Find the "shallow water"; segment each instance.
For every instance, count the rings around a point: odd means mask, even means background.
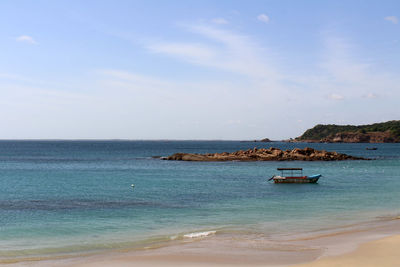
[[[9,258],[91,251],[114,248],[144,247],[163,241],[190,238],[198,233],[212,232],[221,233],[248,232],[261,234],[265,238],[275,239],[298,233],[308,232],[376,219],[381,216],[398,216],[400,212],[400,144],[311,144],[265,143],[222,141],[0,141],[0,258]],[[377,159],[368,161],[312,162],[193,162],[167,161],[151,158],[155,156],[165,156],[178,152],[202,153],[211,152],[228,152],[256,147],[260,148],[272,146],[287,149],[306,146]],[[318,184],[278,185],[266,181],[276,172],[276,167],[303,167],[305,174],[323,174]],[[378,147],[375,151],[364,149],[371,146]]]

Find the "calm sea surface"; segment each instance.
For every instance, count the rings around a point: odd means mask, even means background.
[[[208,231],[261,233],[266,236],[274,236],[311,231],[351,224],[387,216],[398,216],[400,212],[400,144],[309,144],[263,143],[224,141],[0,141],[0,259],[96,251],[104,249],[145,247],[154,243],[183,238],[188,234]],[[193,162],[167,161],[151,157],[155,156],[165,156],[178,152],[204,153],[209,152],[229,152],[256,147],[267,148],[272,146],[284,149],[306,146],[377,159],[370,161],[311,162]],[[323,174],[318,184],[293,185],[276,185],[266,180],[278,171],[276,167],[303,167],[305,174]],[[364,148],[371,146],[378,147],[374,152]]]

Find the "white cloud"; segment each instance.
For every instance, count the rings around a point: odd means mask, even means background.
[[[351,40],[343,38],[337,38],[330,32],[322,37],[324,41],[319,59],[313,63],[312,74],[308,71],[301,71],[295,76],[290,76],[286,79],[291,83],[295,83],[297,87],[287,88],[294,96],[299,105],[305,105],[304,109],[294,114],[301,114],[305,120],[304,124],[305,128],[310,127],[320,122],[329,123],[361,124],[394,119],[399,116],[395,103],[400,97],[400,80],[396,72],[391,72],[387,68],[377,65],[373,58],[364,55],[363,47]],[[321,111],[313,115],[312,109]],[[307,101],[312,103],[307,111]],[[334,112],[332,116],[323,115]],[[293,75],[293,71],[287,74]]]
[[[333,100],[343,100],[344,98],[344,96],[334,93],[333,93],[329,95],[328,94],[328,98],[332,99]]]
[[[368,94],[364,95],[365,98],[374,99],[374,98],[378,98],[378,95],[377,95],[373,93],[366,93]]]
[[[326,48],[322,64],[321,65],[328,73],[330,75],[336,80],[340,80],[341,82],[352,83],[358,82],[368,78],[367,72],[370,67],[370,64],[364,63],[355,56],[357,49],[357,47],[349,42],[342,38],[329,37],[325,39],[325,48]]]
[[[226,124],[231,125],[238,125],[242,123],[242,121],[241,120],[231,119],[227,121]]]
[[[240,135],[247,131],[249,124],[242,112],[254,106],[258,108],[257,115],[271,108],[263,106],[261,100],[253,99],[249,91],[243,90],[243,86],[234,82],[210,80],[198,80],[187,82],[176,80],[166,80],[161,78],[148,76],[121,70],[103,70],[95,72],[99,81],[96,85],[96,93],[94,97],[98,106],[101,107],[103,103],[108,110],[112,110],[112,114],[119,114],[118,119],[109,123],[117,130],[119,124],[123,125],[126,120],[130,121],[128,127],[137,136],[146,136],[146,138],[172,138],[176,139],[193,138],[240,139]],[[228,127],[240,127],[241,132],[233,131]],[[96,111],[100,114],[107,115],[107,111]],[[258,128],[257,135],[262,135]],[[149,132],[149,128],[154,130]],[[252,118],[257,117],[255,114]]]
[[[171,56],[175,56],[193,63],[199,63],[210,60],[215,57],[215,51],[209,47],[205,45],[197,43],[170,43],[164,42],[166,43],[161,43],[155,44],[148,46],[149,50],[154,53],[161,53],[166,54]]]
[[[142,92],[147,90],[147,93],[154,90],[154,88],[163,88],[163,92],[173,89],[176,83],[169,82],[165,81],[149,76],[141,75],[133,73],[127,71],[119,70],[107,69],[109,70],[100,70],[95,72],[105,79],[100,84],[110,87],[130,89]],[[157,95],[160,92],[156,92]]]
[[[18,75],[9,73],[0,73],[0,79],[9,79],[14,80],[22,78]]]
[[[370,104],[386,110],[387,114],[392,114],[388,105],[382,107],[382,101],[367,101],[367,98],[377,97],[372,92],[377,92],[382,100],[389,96],[398,100],[400,90],[398,78],[375,65],[373,59],[364,57],[360,46],[343,38],[336,38],[330,33],[325,36],[320,56],[312,65],[311,69],[302,70],[284,69],[277,62],[276,54],[284,54],[285,51],[273,51],[254,40],[252,36],[242,34],[226,28],[222,29],[212,25],[198,24],[182,26],[194,34],[194,42],[180,42],[167,40],[146,46],[150,51],[175,58],[185,62],[218,71],[231,72],[230,78],[232,83],[226,84],[220,81],[211,80],[209,84],[202,86],[194,85],[186,86],[176,86],[182,89],[179,94],[186,91],[197,91],[191,95],[188,94],[184,101],[196,106],[192,99],[202,99],[207,103],[212,99],[224,99],[223,103],[209,103],[214,113],[220,111],[219,106],[225,110],[239,110],[235,115],[235,120],[220,115],[222,123],[227,122],[231,125],[238,121],[243,122],[234,126],[245,135],[245,127],[251,125],[280,125],[281,121],[297,122],[300,116],[303,120],[302,125],[305,129],[319,121],[328,121],[334,123],[343,120],[349,123],[360,123],[360,119],[353,110],[363,110],[368,112]],[[282,131],[275,130],[268,127],[257,129],[257,135],[267,135],[277,139],[282,138]],[[274,113],[281,105],[285,105],[287,112],[280,114]],[[333,110],[337,116],[326,118],[324,114]],[[297,135],[292,129],[286,129],[288,137]],[[216,97],[211,88],[218,88],[220,97]],[[266,118],[263,114],[273,112],[275,116]],[[204,127],[205,123],[199,116],[197,119]],[[233,84],[240,77],[242,84]],[[219,131],[229,134],[224,128]],[[225,74],[220,76],[226,82]],[[373,119],[375,115],[371,114],[369,118]],[[315,113],[316,108],[322,112]],[[303,107],[299,112],[298,105]],[[240,107],[236,107],[238,103],[242,103]],[[344,101],[349,104],[343,106]]]
[[[260,78],[264,80],[279,79],[278,74],[272,66],[272,59],[264,48],[261,47],[248,36],[242,35],[226,30],[222,30],[214,27],[202,25],[196,25],[194,26],[186,26],[187,29],[202,38],[206,38],[208,42],[204,41],[200,43],[189,43],[163,42],[149,45],[147,48],[152,52],[166,54],[164,55],[174,56],[182,60],[199,65],[218,69],[244,75],[255,78]],[[264,60],[264,58],[268,58],[268,60]]]
[[[266,14],[261,14],[257,16],[257,19],[262,22],[267,23],[270,21],[269,15],[268,17]]]
[[[229,22],[223,18],[215,18],[211,20],[213,23],[218,24],[228,24]]]
[[[33,38],[33,37],[26,35],[22,35],[18,37],[17,36],[16,41],[21,42],[23,42],[31,44],[38,44]]]
[[[395,16],[388,16],[384,18],[386,21],[389,21],[393,23],[394,24],[398,24],[398,18]]]
[[[363,47],[342,38],[335,38],[331,36],[325,39],[325,45],[326,49],[322,58],[322,64],[320,64],[320,69],[319,80],[315,81],[315,86],[320,90],[324,90],[326,94],[333,92],[341,96],[345,95],[347,99],[374,98],[377,96],[370,92],[378,92],[382,97],[390,95],[395,96],[400,89],[399,83],[400,81],[397,75],[381,68],[375,65],[373,60],[366,58],[361,52]]]
[[[279,125],[279,120],[289,120],[295,124],[299,116],[309,118],[302,123],[303,127],[312,126],[316,121],[327,120],[321,116],[329,110],[336,109],[336,105],[345,100],[350,104],[337,111],[337,120],[341,119],[357,121],[358,117],[350,118],[347,114],[358,107],[362,111],[364,103],[371,103],[365,99],[375,97],[369,92],[377,92],[384,97],[390,94],[396,98],[395,92],[400,91],[398,78],[374,67],[373,62],[368,58],[368,63],[361,53],[360,47],[342,38],[335,38],[330,35],[325,37],[321,57],[312,65],[316,66],[306,72],[281,69],[281,65],[276,64],[276,57],[277,51],[273,51],[255,41],[251,36],[245,35],[226,29],[221,29],[208,25],[195,25],[184,27],[195,34],[198,40],[192,43],[168,42],[153,44],[147,47],[150,51],[173,57],[192,64],[221,71],[227,71],[237,75],[231,77],[243,77],[242,87],[237,88],[231,85],[221,87],[229,94],[235,95],[237,103],[251,103],[251,107],[239,107],[243,114],[238,116],[238,120],[242,121],[242,126],[252,123],[256,125]],[[286,114],[296,114],[297,117],[290,115],[276,115],[273,119],[255,115],[276,111],[283,102],[288,110]],[[306,107],[299,112],[296,108],[300,105]],[[274,136],[273,130],[269,129],[267,135]],[[322,112],[309,116],[316,109]],[[236,90],[243,91],[240,95]],[[309,104],[311,99],[313,105]]]

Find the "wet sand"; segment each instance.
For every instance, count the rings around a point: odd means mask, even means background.
[[[259,234],[223,234],[202,238],[189,239],[184,241],[153,249],[117,251],[76,257],[34,261],[24,261],[13,264],[6,264],[10,267],[21,266],[52,266],[57,267],[72,266],[76,267],[135,266],[151,267],[156,266],[279,266],[319,267],[338,266],[397,266],[400,261],[400,255],[397,250],[400,246],[400,219],[390,219],[348,226],[335,229],[326,229],[321,231],[287,236],[281,236],[278,241]]]

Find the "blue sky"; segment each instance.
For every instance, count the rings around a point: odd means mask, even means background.
[[[400,1],[147,1],[0,1],[0,109],[1,139],[257,139],[266,137],[277,140],[301,135],[305,130],[317,124],[362,124],[400,119]]]

